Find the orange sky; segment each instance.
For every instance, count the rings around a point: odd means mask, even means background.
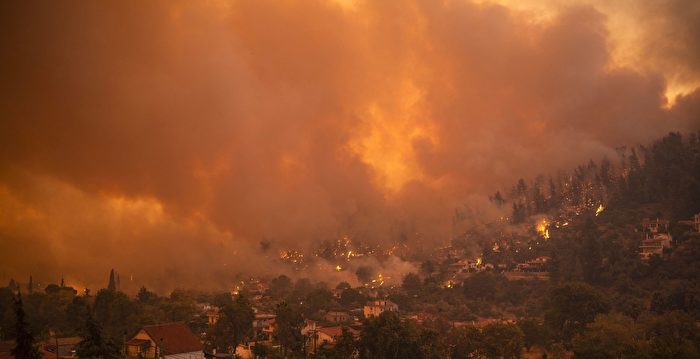
[[[53,282],[62,274],[81,287],[101,285],[112,266],[135,277],[134,282],[163,290],[175,286],[225,286],[234,272],[276,273],[281,270],[259,253],[258,241],[269,240],[277,247],[305,246],[346,233],[370,241],[385,242],[407,233],[422,232],[432,242],[448,239],[454,207],[481,204],[486,195],[522,177],[551,173],[613,152],[614,146],[643,144],[670,131],[691,131],[700,128],[700,23],[700,4],[691,0],[559,1],[430,1],[292,0],[288,1],[207,1],[5,2],[0,5],[0,109],[0,280],[29,276]]]

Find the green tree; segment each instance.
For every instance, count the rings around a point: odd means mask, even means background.
[[[484,356],[485,352],[483,348],[483,337],[482,333],[478,328],[471,326],[467,327],[455,328],[447,335],[447,343],[450,348],[449,357],[453,359],[480,358]]]
[[[25,314],[22,301],[21,294],[18,294],[15,303],[15,314],[16,318],[15,329],[15,339],[16,343],[15,347],[11,350],[11,354],[18,359],[40,359],[41,355],[36,347],[34,343],[34,338],[32,334],[29,330],[25,318]]]
[[[147,289],[147,288],[142,286],[136,296],[137,300],[142,303],[153,303],[158,298],[157,294],[154,293],[148,290]]]
[[[95,297],[94,306],[94,316],[96,320],[103,325],[108,337],[122,340],[124,333],[134,332],[139,326],[139,319],[138,307],[122,292],[106,289],[100,289]]]
[[[89,314],[89,310],[87,302],[84,297],[77,296],[76,295],[68,306],[66,312],[66,316],[69,323],[85,323]],[[79,328],[72,327],[71,330],[62,333],[72,333]]]
[[[529,318],[525,318],[517,321],[517,325],[523,333],[523,343],[524,347],[528,350],[533,346],[541,346],[543,349],[549,340],[548,332],[545,326],[536,319]]]
[[[252,332],[252,325],[254,318],[254,313],[251,305],[245,296],[239,295],[237,299],[226,304],[220,308],[220,317],[212,329],[211,333],[213,339],[211,345],[221,352],[234,352],[236,347]]]
[[[590,283],[594,284],[598,283],[601,271],[602,255],[601,253],[600,234],[592,217],[587,217],[581,234],[582,248],[581,258],[583,266],[583,275],[585,280]]]
[[[515,324],[509,323],[492,323],[483,328],[482,332],[483,348],[489,358],[502,358],[506,359],[515,358],[520,358],[522,349],[524,345],[524,336],[521,330]]]
[[[573,282],[560,285],[554,288],[550,294],[550,302],[545,317],[545,321],[556,335],[560,338],[568,341],[576,334],[582,333],[588,323],[593,322],[597,314],[605,313],[609,311],[610,306],[607,300],[593,287],[584,283]]]
[[[356,357],[357,349],[357,343],[353,335],[349,331],[347,327],[343,327],[341,336],[337,338],[335,346],[324,343],[319,347],[315,356],[317,358],[350,359]]]
[[[340,304],[346,307],[351,307],[355,306],[360,305],[366,301],[366,297],[357,290],[353,288],[350,288],[345,290],[341,293],[340,300],[339,299]]]
[[[114,269],[111,269],[109,277],[109,281],[108,284],[107,289],[112,291],[116,291],[117,289],[115,278],[115,273]]]
[[[196,317],[196,313],[197,313],[195,296],[193,292],[180,289],[177,289],[172,291],[167,300],[162,303],[162,308],[168,321],[190,323],[191,320]]]
[[[304,340],[301,331],[304,321],[299,311],[283,301],[277,305],[275,312],[276,316],[276,325],[272,336],[279,342],[285,357],[289,351],[295,353],[300,353],[303,348]]]
[[[102,328],[89,312],[82,335],[83,339],[76,347],[76,353],[80,358],[89,359],[116,359],[121,357],[119,346],[118,346],[108,337],[104,335]]]
[[[424,275],[429,277],[436,271],[436,267],[433,261],[429,260],[425,260],[427,261],[422,262],[420,270]]]
[[[354,357],[357,350],[357,343],[354,336],[347,327],[343,327],[341,337],[337,339],[335,349],[336,347],[337,357],[344,359],[349,359]]]
[[[252,349],[252,353],[257,357],[263,358],[267,358],[270,352],[271,352],[270,348],[266,345],[260,342],[256,342]]]
[[[696,325],[693,317],[685,313],[678,311],[674,311],[658,315],[653,315],[640,318],[640,322],[646,343],[644,351],[649,356],[655,358],[696,358],[700,357],[700,331]]]
[[[278,298],[282,298],[288,294],[292,287],[292,282],[290,278],[284,275],[280,275],[279,277],[272,279],[269,286],[269,290],[272,297]]]
[[[385,312],[378,316],[367,320],[366,321],[358,343],[359,358],[388,359],[409,358],[420,358],[424,357],[428,354],[426,349],[436,347],[435,336],[422,332],[411,322],[401,321],[397,313],[393,312]]]
[[[635,358],[640,356],[635,335],[634,321],[630,318],[622,314],[615,313],[597,315],[594,322],[587,325],[585,330],[582,334],[575,337],[572,343],[574,352],[576,358]]]
[[[408,272],[403,278],[402,283],[402,288],[411,294],[417,294],[421,289],[422,285],[420,277],[416,274],[412,272]]]

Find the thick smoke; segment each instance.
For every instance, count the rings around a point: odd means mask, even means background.
[[[613,66],[608,17],[593,6],[564,7],[548,20],[534,21],[525,13],[500,5],[462,1],[318,1],[206,1],[4,2],[0,7],[0,278],[29,276],[50,281],[63,274],[79,285],[100,286],[112,266],[135,282],[163,290],[176,286],[223,287],[239,272],[273,274],[285,271],[257,246],[262,239],[272,242],[275,248],[311,248],[315,242],[347,235],[373,243],[388,243],[404,236],[425,238],[424,244],[449,240],[453,210],[521,177],[553,171],[612,152],[615,145],[643,143],[668,131],[698,129],[700,91],[683,96],[672,108],[666,96],[669,61],[677,62],[686,76],[698,76],[695,36],[675,37],[665,63],[651,61],[643,66]],[[663,19],[693,22],[670,9]],[[651,26],[643,39],[658,42]]]

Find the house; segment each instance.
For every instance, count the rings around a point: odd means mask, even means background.
[[[552,257],[545,256],[541,256],[534,259],[526,261],[525,263],[519,263],[516,267],[516,271],[527,272],[544,272],[548,271],[548,264]]]
[[[665,220],[657,219],[653,220],[646,218],[642,220],[642,225],[647,236],[647,238],[651,237],[655,234],[662,233],[668,233],[669,225],[669,221]]]
[[[449,272],[454,273],[460,273],[467,272],[469,268],[469,263],[464,260],[460,260],[456,262],[449,265],[448,270]]]
[[[308,319],[304,319],[304,326],[301,330],[301,335],[306,336],[317,331],[317,322],[313,320]]]
[[[639,247],[640,251],[640,255],[642,259],[648,259],[654,255],[663,255],[664,248],[670,247],[671,237],[667,234],[658,234],[651,238],[647,238],[643,240]]]
[[[326,321],[338,324],[348,322],[352,320],[353,319],[351,315],[350,314],[346,312],[336,311],[330,311],[325,314],[324,318]]]
[[[427,321],[432,321],[436,319],[436,316],[433,314],[425,312],[420,312],[412,315],[406,316],[405,319],[414,321],[420,324],[422,324],[426,322]]]
[[[318,328],[317,332],[319,345],[325,344],[329,344],[333,345],[336,344],[338,338],[342,337],[342,327],[338,326]],[[346,329],[355,337],[359,336],[359,331],[356,330],[349,327]]]
[[[127,354],[130,357],[156,358],[173,359],[204,359],[204,355],[202,343],[189,328],[182,323],[169,323],[165,324],[153,325],[143,327],[138,333],[125,343]]]
[[[212,326],[218,321],[220,316],[219,312],[219,308],[215,307],[213,307],[208,310],[207,310],[206,314],[208,319],[208,323],[211,327]]]
[[[398,312],[398,305],[389,300],[378,300],[367,303],[364,307],[363,313],[366,318],[377,316],[386,311],[391,311]]]
[[[255,317],[253,323],[253,329],[254,337],[263,340],[271,340],[273,330],[276,317],[275,314],[268,313],[264,313],[260,312],[255,314]]]
[[[668,232],[669,224],[669,220],[662,220],[658,219],[654,220],[644,219],[642,223],[644,230],[644,238],[639,247],[641,259],[647,260],[654,255],[663,255],[663,249],[670,247],[672,238]]]
[[[44,358],[77,358],[75,347],[82,341],[82,337],[64,337],[66,338],[49,339],[41,343],[40,349],[44,352]],[[58,350],[58,357],[56,354],[56,350]]]

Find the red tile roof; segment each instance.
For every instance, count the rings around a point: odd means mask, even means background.
[[[318,331],[327,335],[331,337],[336,337],[342,335],[342,328],[340,327],[322,327],[324,328],[319,328]]]
[[[162,349],[165,355],[202,351],[203,347],[200,341],[192,332],[188,327],[181,323],[169,323],[163,324],[142,327],[143,329],[157,344],[162,345]],[[161,343],[161,338],[163,339]]]
[[[332,337],[338,337],[342,336],[342,327],[338,326],[334,326],[336,327],[328,327],[318,328],[318,331]],[[358,335],[359,331],[353,329],[348,327],[347,330],[354,336]]]

